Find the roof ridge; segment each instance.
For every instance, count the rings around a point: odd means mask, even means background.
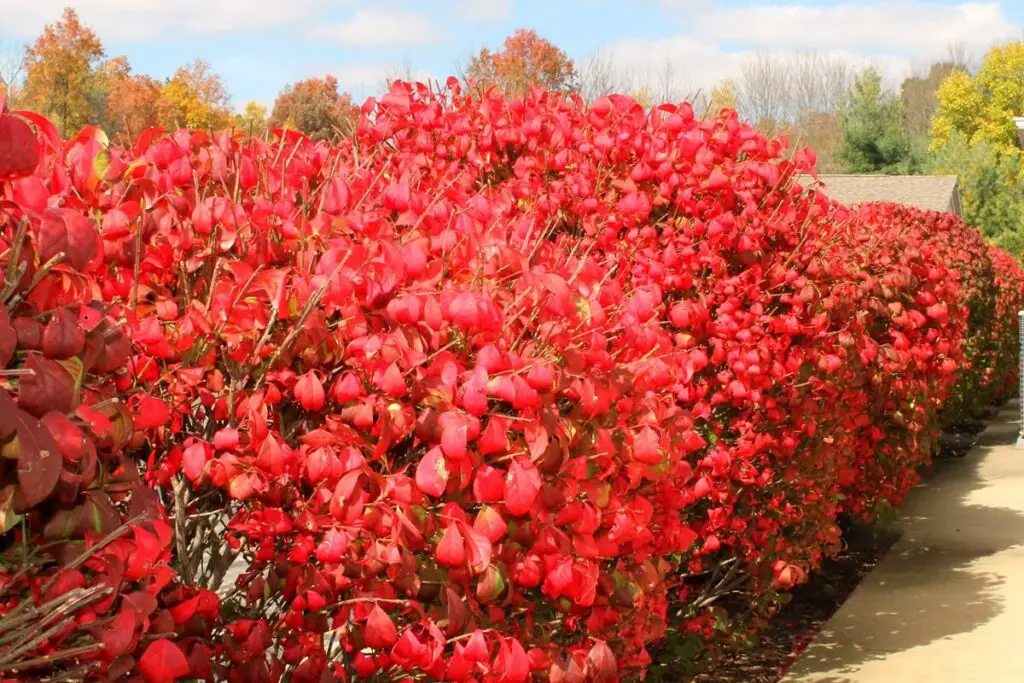
[[[827,195],[844,204],[851,205],[870,202],[889,201],[928,210],[949,212],[957,210],[956,191],[959,182],[958,176],[951,174],[935,175],[883,174],[818,174],[818,185]],[[796,174],[797,181],[807,185],[814,177],[809,174]]]

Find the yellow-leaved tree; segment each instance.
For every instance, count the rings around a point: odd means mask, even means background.
[[[160,114],[159,118],[162,125],[169,129],[184,127],[195,129],[219,129],[230,125],[232,119],[228,93],[221,77],[210,69],[210,65],[201,59],[191,63],[178,69],[161,90]]]
[[[938,108],[933,118],[930,139],[931,158],[930,173],[955,173],[959,177],[965,219],[998,245],[1020,256],[1024,251],[1024,156],[1019,147],[1017,130],[1012,118],[1024,115],[1024,42],[1014,42],[992,48],[986,55],[978,73],[973,77],[962,70],[955,71],[945,78],[937,92]]]
[[[260,137],[266,132],[268,125],[268,108],[264,105],[258,103],[254,101],[248,101],[242,113],[235,116],[234,122],[234,126],[243,132],[254,137]]]
[[[707,115],[713,117],[718,115],[722,110],[727,109],[737,110],[739,107],[739,93],[736,83],[730,79],[726,79],[715,88],[711,93],[707,109]]]
[[[67,8],[60,20],[45,27],[42,33],[26,51],[24,65],[24,84],[19,94],[19,106],[35,110],[49,117],[64,135],[69,135],[85,125],[96,122],[99,117],[103,97],[99,89],[100,81],[99,68],[105,55],[102,43],[93,30],[81,22],[75,10]]]
[[[957,134],[961,135],[969,145],[984,144],[1001,153],[1018,151],[1017,131],[1013,121],[1014,116],[1024,116],[1024,42],[1014,42],[992,48],[986,55],[979,71],[974,77],[962,70],[953,71],[942,83],[937,92],[938,107],[933,117],[929,148],[936,150],[944,146]]]

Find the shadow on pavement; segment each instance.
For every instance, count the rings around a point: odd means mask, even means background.
[[[999,589],[1003,582],[1001,575],[978,569],[977,561],[1024,544],[1024,513],[1017,509],[979,504],[974,499],[976,493],[988,487],[1002,465],[987,461],[995,448],[1015,445],[1019,421],[1011,417],[1016,404],[1010,404],[982,435],[975,449],[966,458],[937,461],[935,472],[910,498],[899,519],[904,534],[876,570],[875,580],[866,579],[853,595],[859,607],[855,610],[840,609],[792,669],[792,680],[812,679],[816,683],[847,683],[841,674],[853,672],[863,663],[974,630],[997,616],[1005,607]]]

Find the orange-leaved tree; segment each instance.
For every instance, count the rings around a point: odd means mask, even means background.
[[[354,104],[350,95],[339,91],[337,79],[330,74],[323,78],[312,78],[287,86],[279,95],[274,104],[270,119],[270,127],[292,127],[304,133],[314,140],[326,140],[351,131],[358,120],[359,110]]]
[[[523,93],[532,85],[552,91],[573,92],[578,89],[578,77],[573,60],[561,49],[532,30],[518,29],[504,41],[503,49],[495,52],[485,48],[471,60],[466,70],[466,78],[485,86],[494,85],[510,93]]]
[[[161,93],[161,84],[148,75],[133,73],[126,57],[121,56],[108,59],[100,69],[105,97],[104,113],[101,122],[106,132],[111,136],[124,135],[129,139],[144,129],[157,125]]]

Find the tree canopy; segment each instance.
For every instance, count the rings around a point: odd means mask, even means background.
[[[836,155],[849,173],[905,173],[913,170],[914,162],[911,153],[910,139],[904,123],[904,113],[902,101],[896,93],[885,87],[881,72],[875,68],[868,67],[858,74],[848,97],[840,111],[841,142]]]
[[[47,115],[64,135],[87,124],[96,122],[99,114],[98,89],[99,82],[98,71],[105,54],[101,41],[92,29],[82,23],[74,9],[67,8],[59,21],[45,26],[43,31],[25,53],[25,83],[19,95],[21,105]]]
[[[315,140],[326,140],[351,130],[358,118],[359,110],[353,103],[350,94],[339,92],[337,79],[329,75],[323,78],[311,78],[288,86],[279,95],[274,104],[269,123],[271,127],[293,127]]]
[[[161,91],[160,118],[162,124],[168,127],[211,128],[225,127],[231,120],[229,95],[221,77],[210,69],[210,64],[198,59],[187,65],[179,68],[163,87]]]
[[[1021,154],[1001,152],[985,141],[970,145],[963,134],[956,132],[944,145],[933,153],[930,168],[931,173],[946,173],[959,175],[964,217],[967,223],[978,228],[990,241],[1017,255],[1024,253],[1024,185],[1021,181],[1022,173]]]
[[[503,49],[495,52],[485,48],[471,60],[465,72],[468,78],[486,86],[495,85],[511,93],[525,92],[531,85],[541,87],[551,91],[572,92],[579,88],[578,78],[573,60],[561,49],[532,30],[518,29],[504,41]]]
[[[969,145],[987,143],[997,152],[1018,152],[1017,132],[1012,120],[1014,116],[1024,116],[1024,42],[1013,42],[992,48],[986,55],[977,74],[973,76],[962,70],[956,70],[943,81],[937,93],[938,107],[932,120],[931,149],[939,149],[957,133],[963,135]]]

